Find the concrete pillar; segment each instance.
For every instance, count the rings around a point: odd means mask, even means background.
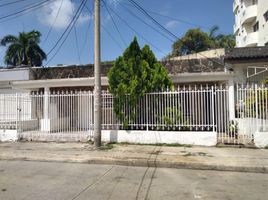
[[[230,120],[234,120],[235,118],[235,89],[234,80],[232,79],[231,78],[228,82],[228,87],[229,91],[228,94],[229,98],[228,96],[229,100],[229,118]]]
[[[49,87],[45,87],[44,89],[43,104],[43,119],[41,121],[41,131],[49,132],[51,130],[50,125],[51,127],[50,123],[49,114],[49,95],[50,91]]]
[[[43,106],[44,119],[49,119],[49,91],[50,91],[49,87],[45,87],[44,90],[44,108]]]

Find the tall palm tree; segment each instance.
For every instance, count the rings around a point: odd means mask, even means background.
[[[214,39],[218,36],[216,34],[219,30],[219,26],[215,25],[213,26],[212,26],[208,34],[210,39],[212,40],[216,40]]]
[[[20,32],[18,37],[13,35],[8,35],[1,39],[0,42],[2,46],[8,46],[4,60],[7,65],[16,66],[22,65],[35,66],[41,66],[43,61],[47,58],[46,54],[41,48],[39,45],[40,41],[41,33],[38,31],[32,30],[34,31],[28,32]]]
[[[217,26],[213,26],[208,33],[208,35],[211,41],[211,46],[214,48],[234,48],[236,43],[235,42],[235,36],[231,34],[217,34],[218,30],[219,32],[219,27]]]

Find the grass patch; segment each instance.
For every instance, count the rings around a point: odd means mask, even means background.
[[[91,145],[95,144],[94,143],[94,141],[90,140],[88,140],[87,143]]]
[[[106,151],[110,150],[114,148],[114,145],[110,143],[105,144],[101,145],[102,146],[98,148],[98,150],[105,151]]]
[[[208,153],[201,152],[193,153],[189,152],[183,155],[184,157],[195,156],[201,156],[212,157],[214,157],[207,154]]]

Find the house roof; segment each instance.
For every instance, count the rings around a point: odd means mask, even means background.
[[[226,60],[239,60],[256,59],[268,59],[268,47],[266,46],[262,46],[264,47],[246,47],[240,48],[226,49],[225,61]]]

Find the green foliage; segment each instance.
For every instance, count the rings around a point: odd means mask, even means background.
[[[125,126],[129,123],[128,119],[134,119],[136,114],[135,112],[139,98],[143,97],[147,92],[157,91],[168,88],[172,87],[172,82],[168,75],[168,73],[164,67],[158,62],[155,56],[147,44],[141,50],[136,37],[130,45],[124,52],[123,55],[117,58],[114,65],[111,69],[108,74],[109,84],[109,90],[115,98],[114,105],[114,110],[118,118],[123,122]],[[123,112],[124,105],[128,105],[129,110]]]
[[[183,37],[179,39],[173,44],[172,48],[172,52],[171,56],[178,56],[187,55],[192,53],[196,53],[211,49],[220,48],[233,48],[235,45],[235,39],[234,35],[228,34],[229,35],[220,34],[218,35],[216,34],[219,29],[217,26],[213,26],[209,33],[204,32],[200,29],[199,28],[195,29],[189,29]]]
[[[162,121],[165,126],[163,127],[158,127],[157,130],[170,130],[175,128],[176,129],[175,125],[178,124],[178,123],[184,125],[181,127],[184,131],[189,130],[188,123],[188,121],[183,117],[183,113],[176,107],[166,107],[168,108],[164,108],[164,115],[158,117],[159,121],[159,123],[160,125]]]
[[[238,122],[234,120],[231,120],[229,123],[229,132],[230,136],[235,137],[237,138],[238,136]]]
[[[198,52],[204,51],[212,47],[211,41],[209,38],[208,34],[204,32],[199,29],[191,29],[187,31],[187,32],[182,38],[177,40],[173,45],[173,49],[172,54],[174,56],[185,55],[193,53]]]
[[[28,32],[23,32],[19,33],[19,36],[17,37],[13,35],[8,35],[3,38],[2,38],[0,42],[2,46],[7,46],[6,54],[4,59],[6,64],[8,65],[15,66],[23,65],[32,66],[40,66],[42,65],[42,61],[46,59],[47,57],[45,53],[39,46],[41,34],[39,31],[32,30],[34,31]]]
[[[162,115],[162,118],[164,122],[164,124],[166,124],[169,128],[169,126],[171,127],[177,123],[175,122],[181,122],[183,120],[183,116],[181,112],[178,109],[170,107],[168,108],[167,108],[165,113],[163,117]],[[173,117],[170,117],[171,116]]]
[[[263,80],[263,84],[268,85],[268,77],[267,77]]]

